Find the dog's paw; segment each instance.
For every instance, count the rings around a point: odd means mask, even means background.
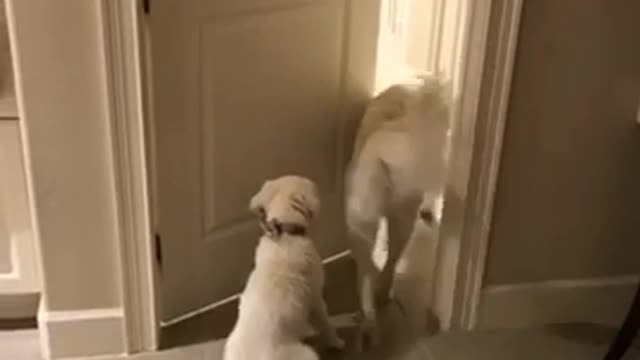
[[[345,341],[336,335],[335,335],[333,336],[332,336],[328,339],[327,344],[328,348],[334,350],[344,350],[345,346]]]
[[[379,343],[379,332],[376,320],[370,319],[364,319],[360,325],[358,332],[356,336],[355,348],[357,352],[366,352],[377,346]]]

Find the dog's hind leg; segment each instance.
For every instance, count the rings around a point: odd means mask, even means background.
[[[373,260],[373,246],[375,242],[378,227],[379,215],[374,212],[369,214],[365,214],[357,209],[358,208],[347,208],[347,221],[349,229],[348,233],[353,257],[356,262],[357,268],[357,279],[358,293],[360,304],[361,319],[360,326],[356,340],[356,350],[361,351],[366,347],[364,342],[368,342],[370,346],[374,346],[378,343],[377,320],[375,302],[375,294],[376,282],[379,272]]]
[[[375,291],[375,302],[377,307],[383,307],[387,305],[390,299],[391,291],[395,274],[396,266],[414,230],[416,214],[419,211],[421,200],[419,196],[414,198],[408,198],[395,202],[389,208],[387,214],[388,227],[387,248],[388,248],[386,261],[377,281]]]
[[[376,308],[374,299],[376,282],[378,275],[378,271],[373,260],[372,253],[378,226],[378,220],[374,218],[369,218],[362,216],[362,214],[352,210],[347,212],[347,220],[349,227],[349,238],[351,245],[352,254],[357,266],[357,279],[358,293],[360,304],[360,309],[362,318],[356,341],[356,349],[361,352],[365,346],[365,341],[372,346],[376,345],[378,341]]]
[[[356,342],[356,349],[362,351],[367,339],[370,346],[375,346],[379,339],[377,325],[377,318],[375,300],[375,291],[379,271],[374,262],[373,251],[380,221],[384,216],[385,204],[388,198],[389,182],[388,173],[383,164],[377,157],[363,156],[351,170],[347,178],[348,186],[346,206],[346,217],[348,228],[348,232],[352,253],[357,265],[358,292],[362,319]]]

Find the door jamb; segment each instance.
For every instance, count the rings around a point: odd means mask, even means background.
[[[144,35],[142,27],[143,14],[141,1],[121,0],[101,0],[99,7],[105,46],[104,51],[107,87],[106,92],[109,111],[116,185],[115,191],[121,243],[120,248],[122,267],[122,293],[125,315],[127,346],[128,353],[132,353],[157,350],[159,345],[160,309],[158,291],[159,269],[154,259],[155,250],[152,232],[149,161],[147,154],[146,137],[144,81],[145,77],[143,63]]]
[[[438,258],[444,261],[438,265],[438,274],[454,280],[435,285],[443,292],[443,311],[445,328],[454,328],[470,330],[475,327],[486,264],[494,201],[501,155],[521,14],[524,0],[468,1],[470,13],[468,17],[466,43],[462,48],[459,102],[454,110],[459,123],[453,142],[452,165],[449,183],[455,195],[446,197],[442,233],[450,233],[441,239]],[[459,202],[462,206],[456,209],[455,202]],[[453,255],[447,256],[446,251],[451,251]]]

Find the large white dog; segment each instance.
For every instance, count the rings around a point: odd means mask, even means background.
[[[311,180],[296,176],[284,176],[265,183],[260,191],[251,199],[250,209],[258,215],[264,233],[255,252],[255,267],[249,278],[241,298],[237,322],[225,346],[224,360],[317,360],[318,356],[313,349],[302,342],[303,338],[309,335],[309,331],[314,325],[330,347],[343,348],[343,343],[330,324],[323,296],[324,276],[321,259],[311,238],[308,234],[312,221],[319,211],[320,203],[316,186]]]
[[[346,210],[353,256],[357,263],[360,304],[363,317],[358,338],[358,347],[362,348],[365,338],[374,345],[378,340],[376,311],[389,302],[395,267],[414,229],[416,217],[419,213],[427,226],[436,226],[440,219],[442,198],[449,153],[450,131],[448,88],[435,76],[423,75],[387,89],[369,103],[359,128],[347,177],[347,189]],[[387,256],[382,270],[378,269],[372,259],[372,251],[380,228],[386,228]]]

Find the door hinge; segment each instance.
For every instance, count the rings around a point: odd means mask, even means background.
[[[142,0],[142,4],[143,10],[146,15],[149,15],[150,13],[150,0]]]
[[[162,270],[163,266],[163,259],[162,244],[161,237],[159,233],[155,233],[154,239],[155,241],[155,252],[156,262],[160,270]]]

